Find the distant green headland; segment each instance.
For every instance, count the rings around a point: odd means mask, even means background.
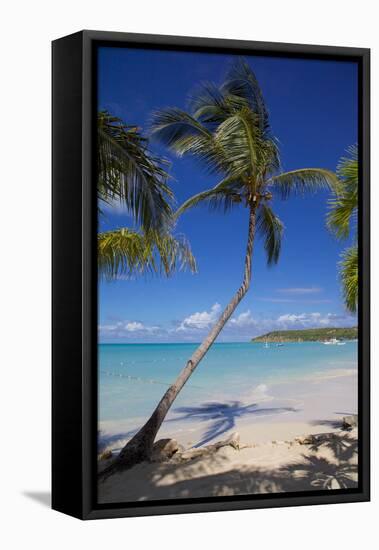
[[[298,330],[287,330],[273,331],[260,336],[256,337],[251,340],[253,342],[294,342],[317,341],[323,341],[333,339],[350,340],[357,339],[358,335],[357,327],[343,328],[333,328],[329,327],[327,328],[308,329]]]

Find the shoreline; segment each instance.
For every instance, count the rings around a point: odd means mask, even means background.
[[[186,448],[203,446],[225,438],[235,431],[239,432],[244,441],[252,443],[261,443],[276,440],[288,440],[300,435],[322,433],[334,430],[333,426],[344,416],[357,413],[357,369],[338,369],[286,382],[274,383],[270,385],[262,384],[241,396],[240,400],[227,399],[211,400],[204,403],[194,403],[193,407],[183,407],[170,411],[158,434],[158,438],[173,438]],[[111,450],[115,455],[146,421],[145,417],[126,420],[100,422],[99,427],[99,453]]]
[[[268,386],[263,384],[241,397],[241,401],[215,401],[194,406],[192,414],[179,416],[174,409],[163,424],[156,439],[175,440],[184,457],[190,455],[196,458],[182,461],[180,452],[164,462],[145,462],[110,477],[98,485],[99,503],[144,501],[160,499],[238,495],[352,488],[358,484],[358,435],[356,427],[350,431],[343,430],[342,418],[357,413],[357,371],[352,369],[340,369],[298,380]],[[129,431],[133,423],[107,423],[108,443],[102,450],[114,451],[109,459],[98,460],[99,469],[105,468],[135,432]],[[239,447],[223,446],[210,454],[208,450],[231,437],[238,435]]]

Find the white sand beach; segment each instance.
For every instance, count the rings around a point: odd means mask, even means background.
[[[244,403],[206,404],[201,415],[172,422],[172,414],[163,425],[157,437],[175,439],[185,450],[205,448],[238,432],[239,450],[229,446],[224,446],[214,452],[194,458],[179,460],[179,455],[167,461],[158,463],[143,463],[123,472],[115,474],[99,484],[99,502],[140,501],[154,499],[177,498],[266,493],[343,488],[357,486],[357,430],[346,431],[342,429],[342,417],[357,413],[357,375],[354,369],[342,369],[329,374],[324,374],[300,381],[280,384],[270,387],[270,391],[261,401],[255,410],[248,398]],[[120,425],[114,425],[106,449],[116,452],[129,438],[116,437],[120,433]],[[108,464],[111,459],[98,461],[100,470]],[[208,440],[203,445],[204,434],[208,434]],[[276,403],[285,403],[286,407],[278,407]],[[303,438],[311,434],[317,436],[310,439]],[[207,417],[207,410],[212,412]]]

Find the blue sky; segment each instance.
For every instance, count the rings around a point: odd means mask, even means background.
[[[243,207],[227,214],[209,212],[206,205],[185,213],[178,223],[176,231],[189,239],[198,263],[198,274],[180,272],[168,279],[148,277],[99,283],[99,339],[104,342],[175,342],[200,341],[238,287],[242,278],[247,228],[247,211]],[[328,194],[322,191],[315,195],[274,202],[273,207],[285,225],[281,257],[278,266],[267,268],[261,240],[257,239],[254,252],[252,287],[220,337],[219,341],[245,341],[255,335],[274,329],[306,328],[322,326],[348,326],[356,323],[356,319],[347,313],[342,302],[336,266],[345,243],[337,242],[325,228]],[[311,167],[321,167],[335,170],[337,162],[349,145],[357,142],[357,68],[356,63],[249,56],[248,61],[260,82],[270,114],[272,130],[280,143],[283,170]],[[153,110],[170,106],[185,108],[187,95],[201,81],[221,82],[233,57],[228,55],[103,47],[99,52],[98,88],[99,108],[104,109],[147,132],[149,116]],[[172,186],[178,203],[216,183],[194,160],[176,158],[153,142],[151,148],[171,161]],[[127,213],[109,209],[99,225],[102,230],[130,225]]]

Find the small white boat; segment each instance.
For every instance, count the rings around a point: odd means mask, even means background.
[[[264,347],[267,348],[269,348],[269,346],[267,341],[266,339]]]
[[[334,338],[330,339],[323,342],[321,342],[325,345],[344,345],[344,343],[340,342],[338,339]]]

